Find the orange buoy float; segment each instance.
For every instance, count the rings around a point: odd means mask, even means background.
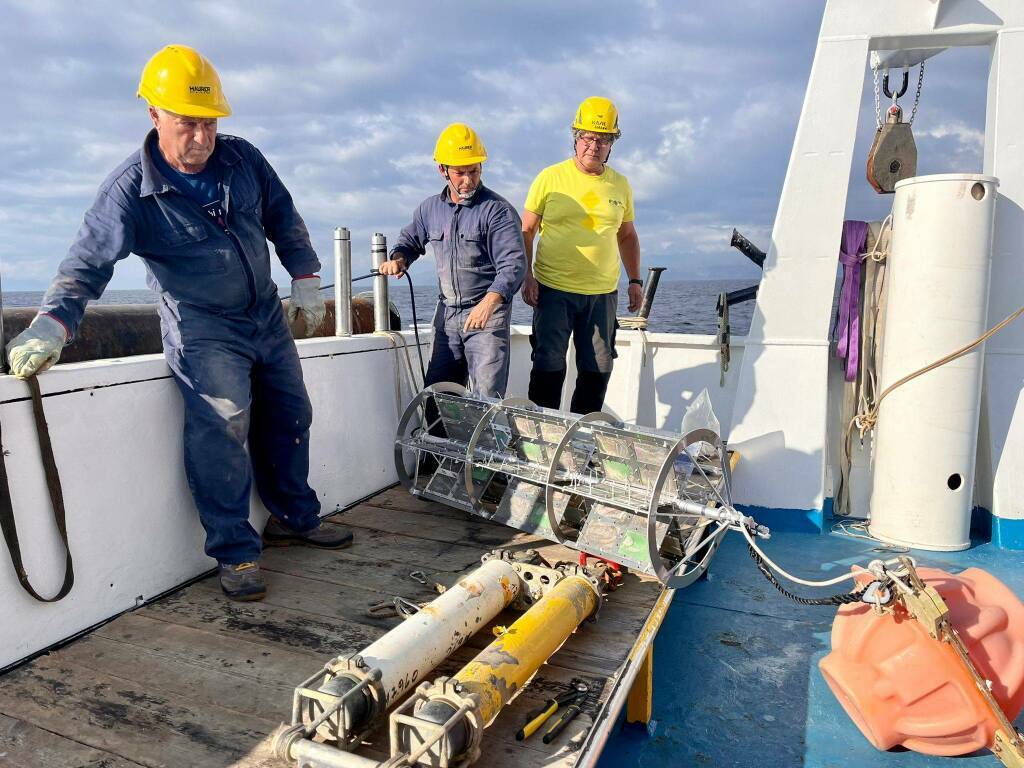
[[[818,664],[827,682],[852,720],[871,743],[881,751],[900,746],[929,755],[953,756],[993,747],[999,723],[976,686],[973,676],[949,644],[937,640],[897,602],[883,612],[864,602],[840,606],[831,632],[832,651]],[[935,588],[949,608],[949,623],[959,633],[974,666],[990,685],[990,691],[1010,721],[1014,720],[1024,705],[1024,605],[1001,581],[982,569],[970,568],[956,575],[932,568],[916,569],[924,583]]]

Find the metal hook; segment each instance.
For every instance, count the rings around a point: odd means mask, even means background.
[[[889,70],[886,70],[883,76],[882,90],[886,97],[891,99],[896,100],[904,95],[908,89],[909,83],[909,70],[904,68],[902,75],[902,82],[899,90],[895,94],[890,90],[889,81]]]

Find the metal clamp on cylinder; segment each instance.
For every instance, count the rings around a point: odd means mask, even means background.
[[[292,725],[301,727],[303,738],[310,738],[315,734],[345,750],[354,748],[379,714],[386,710],[386,695],[381,685],[382,671],[378,668],[368,669],[359,655],[346,659],[336,659],[296,688],[293,700]]]
[[[423,683],[412,697],[393,713],[390,720],[391,760],[404,756],[405,765],[428,765],[440,768],[456,768],[472,764],[481,755],[480,746],[486,724],[480,714],[480,697],[475,694],[465,694],[462,685],[449,677],[440,677],[433,683]]]

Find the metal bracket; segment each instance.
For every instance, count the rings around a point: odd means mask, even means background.
[[[598,595],[598,608],[593,615],[596,619],[601,603],[600,597],[604,592],[604,586],[599,573],[588,567],[569,562],[559,563],[554,566],[516,559],[516,553],[510,550],[495,550],[483,556],[483,562],[495,558],[507,561],[512,564],[520,578],[521,587],[518,595],[511,605],[514,610],[524,611],[540,599],[558,583],[570,574],[585,578],[593,587]]]
[[[479,714],[479,699],[475,694],[463,695],[458,683],[446,677],[440,677],[433,683],[423,682],[406,701],[393,711],[389,719],[390,763],[413,766],[437,744],[439,757],[429,763],[437,768],[463,768],[475,762],[481,754],[480,746],[484,729],[484,724]],[[454,761],[448,761],[446,740],[448,735],[456,725],[464,721],[469,725],[470,743],[464,754]],[[454,715],[442,725],[420,719],[415,714],[429,701],[441,700],[456,709]],[[403,750],[400,743],[399,728],[402,724],[412,729],[423,738],[421,742],[415,749]]]
[[[1024,768],[1024,752],[1021,747],[1022,735],[1013,729],[1014,736],[1009,738],[1003,730],[996,730],[993,748],[993,752],[1000,761],[1008,768]]]
[[[291,723],[292,727],[299,727],[303,738],[310,738],[317,734],[330,741],[336,742],[339,749],[349,751],[358,746],[366,730],[355,731],[349,721],[345,705],[350,699],[368,690],[374,711],[383,711],[384,693],[380,688],[381,670],[377,668],[368,669],[360,655],[345,658],[340,657],[331,661],[322,669],[301,683],[294,691]],[[357,679],[356,685],[340,697],[321,690],[322,686],[343,674]]]

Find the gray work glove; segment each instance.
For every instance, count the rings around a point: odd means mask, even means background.
[[[39,314],[34,319],[31,324],[7,345],[7,354],[11,373],[23,380],[46,370],[57,362],[67,339],[67,335],[63,325],[49,315]]]
[[[321,281],[319,276],[311,276],[293,280],[287,315],[289,325],[294,328],[296,319],[301,314],[305,323],[306,337],[312,336],[324,320],[326,313],[326,307],[324,298],[320,290]]]

